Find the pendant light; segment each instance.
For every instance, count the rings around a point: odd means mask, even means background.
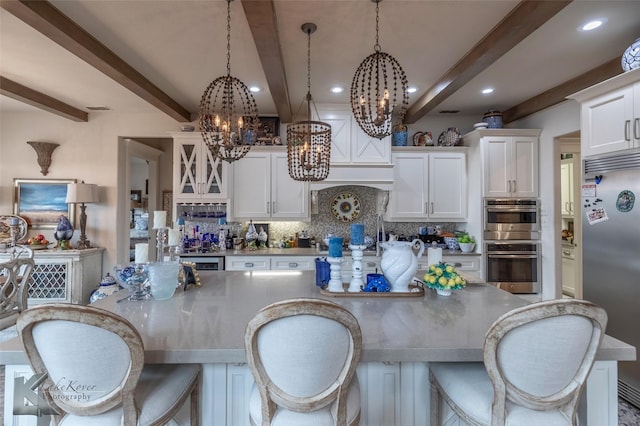
[[[251,93],[245,84],[230,73],[230,38],[231,31],[230,8],[231,0],[227,0],[227,74],[217,78],[208,85],[201,99],[199,114],[199,124],[203,139],[213,156],[230,163],[243,158],[255,143],[259,124],[257,105]]]
[[[379,3],[383,0],[370,0],[376,4],[376,42],[374,46],[374,53],[364,59],[357,69],[352,81],[350,94],[352,110],[358,124],[369,136],[381,139],[391,134],[393,124],[401,124],[408,107],[408,80],[398,61],[390,55],[382,51],[379,42]],[[392,117],[396,122],[392,124]]]
[[[306,33],[308,38],[307,47],[307,84],[308,92],[300,108],[306,103],[306,120],[295,122],[287,126],[287,153],[289,174],[294,180],[303,181],[322,181],[328,177],[330,165],[331,133],[331,126],[324,122],[312,120],[311,105],[313,101],[311,94],[311,81],[310,44],[311,34],[316,31],[317,27],[314,23],[306,23],[301,26],[302,31]],[[319,116],[314,102],[315,116]]]

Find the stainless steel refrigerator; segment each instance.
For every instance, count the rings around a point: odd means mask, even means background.
[[[640,150],[630,150],[618,155],[584,159],[581,201],[583,240],[583,298],[602,306],[608,313],[608,322],[606,333],[640,349]],[[640,360],[632,362],[619,362],[619,395],[640,408]]]

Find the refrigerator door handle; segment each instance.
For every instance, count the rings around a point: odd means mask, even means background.
[[[636,139],[640,139],[640,118],[635,118],[634,121],[634,138]]]
[[[631,120],[626,120],[625,123],[625,127],[624,131],[625,137],[625,141],[630,141],[630,130]]]

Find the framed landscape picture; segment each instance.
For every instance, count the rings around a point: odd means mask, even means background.
[[[14,214],[22,217],[27,221],[28,225],[35,229],[55,229],[61,215],[65,215],[70,221],[75,229],[75,204],[66,204],[67,184],[76,182],[76,179],[14,179]]]

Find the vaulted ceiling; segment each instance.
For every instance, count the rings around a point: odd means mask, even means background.
[[[619,59],[624,51],[640,34],[640,1],[576,0],[572,1],[452,0],[385,0],[380,3],[380,47],[399,61],[416,92],[410,95],[410,107],[405,121],[410,124],[428,115],[447,114],[478,115],[490,109],[503,110],[507,123],[562,101],[565,96],[622,72]],[[70,0],[34,1],[0,0],[0,112],[42,108],[75,121],[91,120],[91,108],[102,107],[121,113],[160,110],[181,123],[195,120],[201,96],[208,83],[226,73],[227,7],[226,0]],[[314,22],[319,29],[311,37],[312,92],[316,103],[349,103],[350,82],[359,63],[374,50],[376,4],[370,0],[237,0],[231,2],[231,73],[248,85],[263,89],[255,95],[260,115],[278,115],[283,122],[291,122],[307,92],[307,36],[299,29],[304,22]],[[589,32],[579,31],[578,26],[595,17],[607,20],[601,28]],[[337,95],[329,90],[336,85],[345,89]],[[494,87],[491,95],[480,94],[484,87]]]

